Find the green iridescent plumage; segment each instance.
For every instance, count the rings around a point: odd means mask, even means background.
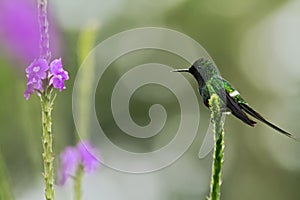
[[[293,135],[271,123],[268,121],[257,112],[249,106],[247,102],[242,98],[239,92],[232,87],[230,83],[221,77],[213,63],[208,60],[204,59],[199,59],[188,69],[173,70],[176,72],[188,72],[192,74],[198,82],[200,95],[202,96],[203,102],[209,108],[209,100],[212,94],[217,94],[221,100],[222,108],[221,107],[222,112],[226,112],[230,111],[234,116],[241,120],[245,123],[251,126],[255,126],[256,122],[249,118],[247,114],[262,122],[283,134],[291,138],[298,140],[299,139],[294,138]]]

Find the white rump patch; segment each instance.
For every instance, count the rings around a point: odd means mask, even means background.
[[[237,90],[235,90],[229,94],[231,97],[234,97],[240,94]]]

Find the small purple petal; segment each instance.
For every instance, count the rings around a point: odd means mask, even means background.
[[[64,81],[69,79],[68,72],[63,69],[62,65],[61,58],[60,59],[56,59],[51,62],[50,64],[50,68],[51,76],[52,76],[49,82],[50,86],[52,84],[54,88],[60,89],[59,90],[60,92],[64,89],[66,88],[64,82]]]
[[[34,88],[35,89],[42,92],[44,91],[42,80],[37,80],[34,84],[33,82]]]
[[[28,82],[26,86],[26,91],[25,89],[24,96],[27,101],[32,93],[33,94],[35,90],[42,92],[44,91],[43,86],[42,80],[38,79],[34,78],[36,77],[30,77],[29,75],[28,80]]]
[[[61,176],[60,180],[60,184],[64,185],[67,180],[68,177],[74,175],[79,164],[80,160],[80,158],[77,149],[73,147],[66,147],[60,156],[60,172]]]
[[[66,71],[64,71],[61,73],[60,74],[62,78],[62,80],[68,80],[69,79],[68,72]]]
[[[80,157],[81,159],[81,163],[83,166],[85,171],[89,173],[96,170],[100,165],[100,163],[97,158],[99,156],[97,150],[87,141],[82,141],[84,142],[79,142],[76,147],[79,152]]]
[[[46,77],[46,73],[49,68],[47,61],[45,59],[39,58],[40,59],[36,59],[26,68],[25,72],[26,70],[27,75],[32,76],[30,75],[38,77],[40,79],[45,79]]]
[[[53,60],[50,64],[50,70],[52,74],[57,75],[62,72],[64,71],[62,65],[61,58]]]
[[[37,60],[36,58],[26,70],[27,73],[32,73],[34,67],[39,66],[40,66],[41,70],[42,68],[44,72],[45,71],[48,70],[49,67],[46,60],[42,58],[38,58]]]
[[[54,88],[60,89],[59,90],[60,92],[64,89],[66,88],[64,82],[61,77],[62,76],[53,76],[50,80],[49,84],[51,85],[52,84]]]
[[[30,95],[34,93],[34,89],[33,84],[27,84],[26,89],[24,93],[24,96],[26,100],[28,100],[30,96]]]

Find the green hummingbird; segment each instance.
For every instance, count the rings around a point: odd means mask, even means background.
[[[298,140],[298,138],[296,138],[290,133],[284,130],[273,124],[267,120],[260,114],[250,107],[248,103],[243,99],[238,91],[231,86],[231,84],[220,76],[214,64],[210,61],[206,59],[201,58],[194,62],[189,69],[181,69],[173,70],[173,72],[187,72],[193,75],[197,81],[199,86],[199,91],[205,105],[205,106],[209,108],[209,101],[211,94],[216,93],[220,98],[222,103],[221,112],[229,112],[242,121],[247,124],[253,127],[255,126],[256,122],[249,118],[247,115],[248,114],[253,117],[281,133],[293,139]]]

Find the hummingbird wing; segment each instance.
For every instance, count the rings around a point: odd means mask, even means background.
[[[237,102],[236,103],[232,97],[231,97],[227,91],[226,92],[226,102],[227,108],[229,108],[230,109],[232,114],[236,117],[241,120],[245,123],[253,127],[255,126],[256,122],[252,120],[246,115]]]
[[[210,93],[215,92],[223,102],[226,106],[226,108],[230,110],[233,115],[245,123],[251,126],[253,126],[257,123],[256,122],[252,120],[247,116],[238,103],[238,101],[237,103],[231,95],[230,97],[230,90],[233,88],[229,85],[231,84],[226,84],[227,81],[225,81],[221,78],[219,77],[215,77],[206,83],[206,84],[208,88],[212,88],[210,92]]]

